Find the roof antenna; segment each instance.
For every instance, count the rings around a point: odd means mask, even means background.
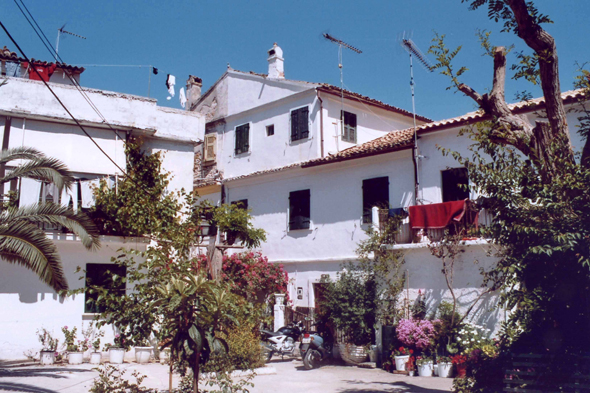
[[[57,63],[58,55],[59,43],[61,34],[68,34],[85,40],[87,38],[70,32],[65,30],[64,29],[66,24],[65,24],[60,28],[58,29],[57,40],[55,48],[55,60]]]
[[[414,167],[415,186],[414,199],[414,205],[418,204],[419,181],[418,166],[419,153],[418,148],[416,127],[417,129],[416,121],[415,98],[415,86],[413,72],[413,57],[416,57],[417,61],[429,72],[433,72],[433,67],[430,63],[427,58],[414,43],[408,35],[407,39],[405,31],[400,40],[400,45],[408,52],[410,61],[410,82],[412,98],[413,119],[414,133],[413,161]]]
[[[340,75],[341,89],[341,135],[344,136],[344,121],[343,98],[343,68],[342,49],[343,47],[348,49],[361,55],[362,51],[334,37],[327,33],[323,33],[323,37],[339,46],[338,56],[339,62]],[[337,139],[336,144],[338,148],[338,141]]]

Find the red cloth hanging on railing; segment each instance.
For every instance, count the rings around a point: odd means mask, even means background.
[[[439,229],[446,228],[452,222],[460,222],[463,218],[468,208],[469,199],[464,200],[440,203],[435,204],[411,206],[409,208],[409,213],[410,227],[413,229]],[[467,224],[477,223],[477,214],[469,214],[465,217],[471,221]]]

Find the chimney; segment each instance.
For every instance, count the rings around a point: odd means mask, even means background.
[[[195,103],[199,100],[201,96],[202,82],[201,78],[195,76],[189,75],[189,79],[188,79],[186,84],[187,94],[187,110],[192,110]]]
[[[281,48],[275,42],[273,46],[268,52],[268,61],[269,65],[268,74],[268,78],[273,79],[285,79],[284,70],[284,65],[283,52]]]

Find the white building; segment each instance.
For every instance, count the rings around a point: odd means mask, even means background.
[[[294,306],[312,308],[322,275],[329,275],[334,278],[344,262],[355,261],[358,242],[366,238],[365,230],[372,224],[371,205],[386,203],[392,208],[407,208],[413,205],[415,185],[413,156],[414,136],[411,113],[351,92],[331,86],[284,79],[284,73],[275,73],[277,61],[282,71],[282,51],[275,45],[269,52],[269,75],[241,72],[230,69],[190,108],[207,116],[205,142],[200,172],[197,165],[196,189],[202,197],[218,202],[242,201],[251,210],[255,225],[266,230],[268,240],[260,247],[271,262],[284,264],[291,278],[290,295]],[[419,116],[417,130],[419,153],[417,176],[419,180],[418,203],[426,213],[438,203],[467,198],[456,185],[466,180],[463,170],[448,170],[460,166],[452,157],[443,157],[437,146],[447,147],[464,154],[469,154],[468,148],[473,142],[466,137],[456,137],[460,129],[484,119],[482,115],[474,112],[460,117],[434,122]],[[441,262],[430,254],[426,243],[414,243],[417,231],[410,229],[406,219],[395,249],[403,252],[409,277],[410,303],[422,292],[431,311],[443,300],[451,299],[441,270]],[[469,241],[455,268],[455,285],[463,311],[481,292],[480,267],[489,267],[495,259],[485,256],[489,246],[484,240]],[[497,296],[487,296],[480,301],[473,314],[473,320],[494,329],[505,316],[498,311],[489,312]],[[526,114],[531,120],[543,116],[541,100],[513,105],[515,112]],[[575,130],[578,113],[568,112],[574,147],[581,151],[581,141]],[[569,111],[583,97],[579,92],[563,93]],[[490,218],[483,211],[478,220],[483,223]],[[437,237],[443,231],[439,229],[428,233]],[[344,110],[344,125],[340,124],[342,106]]]
[[[47,155],[62,160],[79,180],[75,185],[71,194],[56,195],[52,188],[31,180],[25,180],[20,184],[11,184],[11,190],[20,191],[20,205],[52,200],[78,207],[88,207],[93,203],[89,183],[94,180],[107,177],[113,179],[121,175],[116,167],[95,145],[74,122],[41,81],[30,80],[21,59],[6,49],[0,53],[1,73],[6,76],[7,63],[19,63],[21,72],[12,77],[5,77],[6,84],[0,87],[0,128],[3,134],[2,149],[23,146],[34,147]],[[142,136],[144,140],[143,149],[148,152],[164,151],[163,170],[172,172],[174,176],[170,184],[170,190],[193,190],[194,145],[203,140],[205,119],[199,113],[159,107],[155,99],[87,88],[80,89],[101,113],[95,112],[75,85],[66,77],[62,76],[65,71],[72,72],[78,81],[83,68],[59,64],[49,80],[49,85],[69,110],[106,154],[124,169],[126,165],[123,140],[131,136]],[[34,353],[40,349],[35,333],[37,329],[44,327],[62,339],[61,326],[78,327],[92,320],[95,314],[86,312],[84,295],[62,299],[48,286],[40,281],[34,273],[22,267],[2,262],[0,266],[0,359],[22,359],[25,353]],[[48,234],[57,244],[70,288],[75,289],[85,284],[75,272],[76,267],[100,269],[111,262],[111,257],[118,255],[117,250],[122,247],[143,249],[147,246],[146,239],[101,236],[102,246],[98,252],[89,252],[69,234],[49,230]],[[104,343],[112,339],[112,331],[107,331]]]

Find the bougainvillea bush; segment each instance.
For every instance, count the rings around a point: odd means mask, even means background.
[[[268,262],[268,259],[259,252],[247,251],[249,252],[238,253],[223,257],[222,274],[222,279],[229,281],[233,292],[251,301],[263,302],[269,298],[269,296],[275,293],[285,293],[288,301],[288,294],[287,290],[288,278],[288,274],[284,269],[282,264],[276,265]]]
[[[436,334],[435,324],[438,320],[434,321],[411,319],[402,319],[398,324],[396,331],[398,340],[403,344],[410,347],[414,347],[419,350],[423,351],[429,349],[433,344]]]

